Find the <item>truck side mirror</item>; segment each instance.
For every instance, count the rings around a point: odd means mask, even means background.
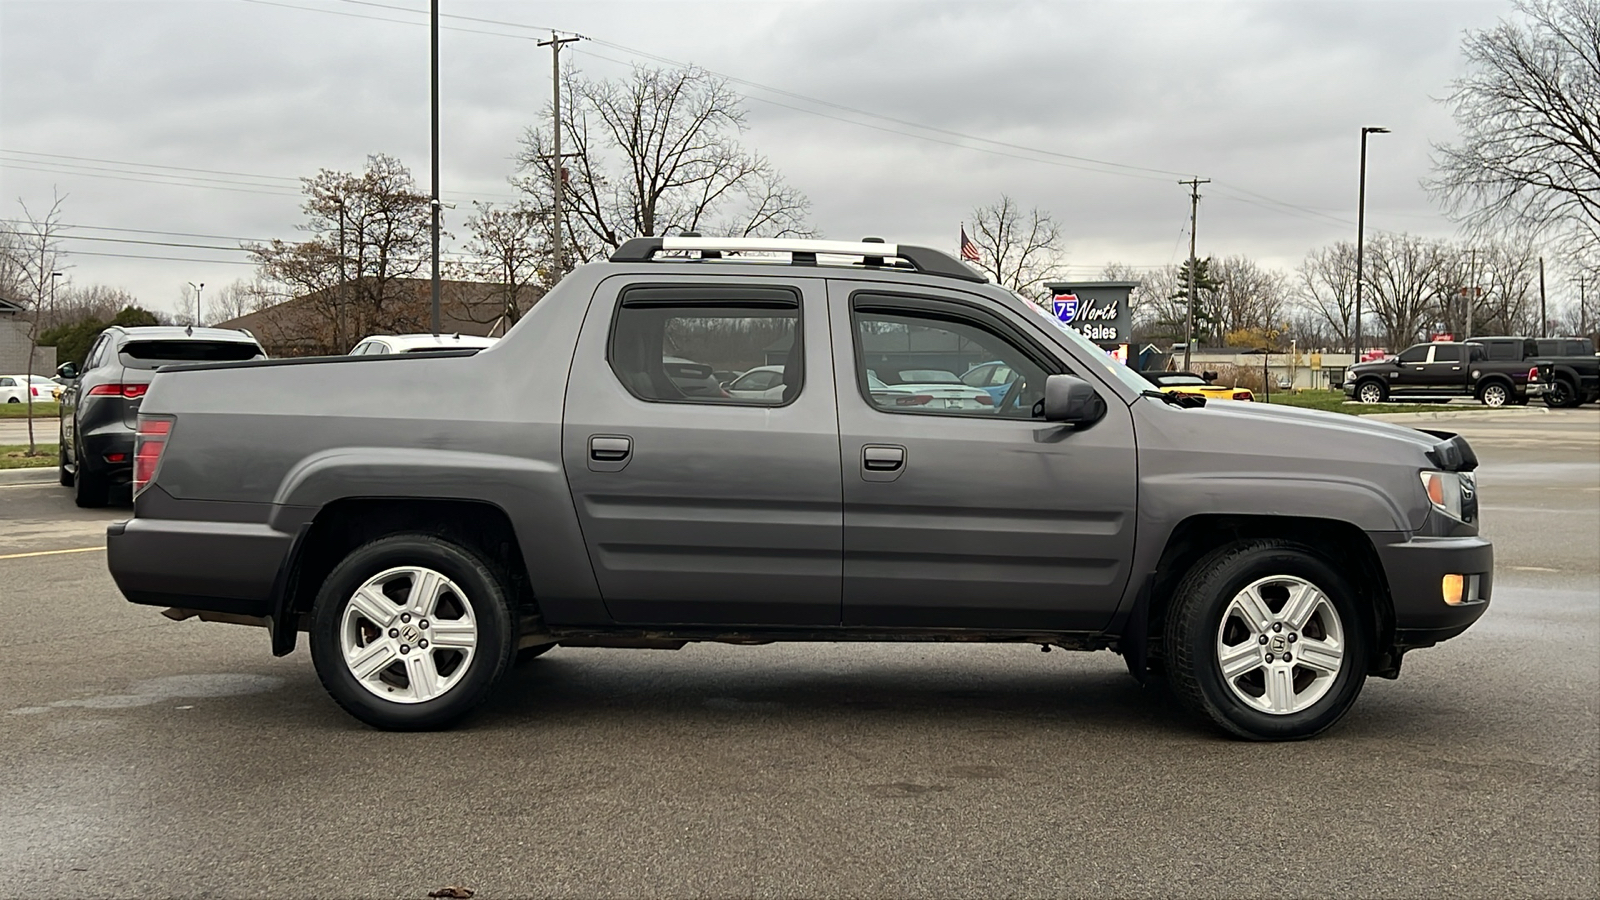
[[[57,375],[68,380],[75,380],[79,374],[76,363],[69,361],[58,366],[56,370]]]
[[[1071,375],[1058,374],[1048,376],[1045,383],[1043,418],[1047,421],[1085,427],[1098,421],[1105,415],[1107,408],[1105,402],[1088,382]]]

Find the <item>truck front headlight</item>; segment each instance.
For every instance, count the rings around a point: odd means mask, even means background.
[[[1430,504],[1459,521],[1472,521],[1476,513],[1475,476],[1470,472],[1445,472],[1425,470],[1420,473],[1421,482]]]

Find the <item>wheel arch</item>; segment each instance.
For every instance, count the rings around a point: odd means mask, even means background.
[[[297,636],[328,573],[353,550],[369,542],[392,534],[415,533],[437,536],[475,550],[508,575],[512,602],[525,629],[541,627],[538,603],[513,522],[503,507],[485,500],[431,497],[346,497],[325,504],[298,533],[279,588],[273,596],[273,654],[281,656],[293,651]]]
[[[1206,513],[1193,515],[1181,521],[1170,533],[1160,557],[1141,594],[1140,602],[1146,605],[1142,615],[1131,616],[1119,646],[1133,669],[1135,659],[1148,663],[1150,648],[1159,647],[1174,594],[1184,575],[1206,555],[1225,545],[1252,539],[1280,539],[1301,544],[1340,571],[1357,573],[1351,580],[1364,609],[1370,613],[1369,634],[1373,641],[1369,674],[1393,678],[1399,673],[1399,655],[1393,652],[1395,615],[1387,579],[1375,546],[1365,531],[1350,522],[1323,518]]]

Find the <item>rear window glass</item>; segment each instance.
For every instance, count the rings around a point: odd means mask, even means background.
[[[262,350],[255,344],[238,342],[191,340],[132,341],[122,347],[120,353],[124,365],[133,368],[154,369],[164,365],[205,362],[219,362],[249,360],[264,357]]]

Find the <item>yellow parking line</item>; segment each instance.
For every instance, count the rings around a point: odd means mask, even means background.
[[[106,549],[103,545],[95,547],[40,551],[0,555],[0,560],[4,560],[33,557],[87,552],[102,551]]]

